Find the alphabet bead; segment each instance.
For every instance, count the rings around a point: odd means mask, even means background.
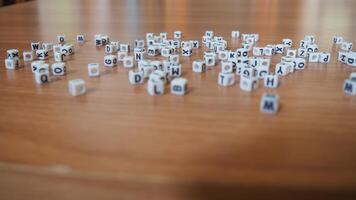
[[[314,53],[318,51],[318,48],[316,44],[307,44],[306,46],[307,52],[311,53],[314,52]]]
[[[171,49],[167,47],[162,47],[161,50],[161,55],[164,57],[169,57],[171,53]]]
[[[237,60],[237,53],[234,51],[230,51],[228,52],[228,56],[227,60],[230,61],[235,62],[236,64]]]
[[[9,49],[11,50],[7,50],[7,54],[6,58],[14,59],[15,58],[19,59],[19,51],[16,49]]]
[[[248,51],[251,51],[253,46],[253,43],[249,43],[243,42],[242,44],[241,42],[241,46],[244,50]]]
[[[123,52],[119,51],[117,55],[117,60],[119,61],[123,61],[124,59],[128,54],[127,52]]]
[[[196,60],[192,62],[192,68],[193,72],[195,72],[199,73],[204,72],[206,71],[206,67],[205,62],[204,60]]]
[[[284,76],[288,74],[290,70],[288,65],[284,63],[277,63],[275,69],[275,74],[277,74],[281,76]]]
[[[54,55],[54,60],[57,62],[63,62],[67,60],[68,58],[68,57],[65,53],[59,52],[55,52]]]
[[[215,66],[216,60],[215,61],[215,56],[208,55],[204,56],[204,57],[206,65],[207,66]]]
[[[111,54],[116,52],[117,51],[116,46],[115,46],[111,44],[107,44],[105,47],[105,53],[107,54]]]
[[[260,56],[264,55],[264,48],[262,47],[253,47],[253,55],[256,56]]]
[[[37,84],[42,84],[47,83],[51,80],[48,79],[50,78],[49,75],[49,71],[47,70],[39,70],[35,72],[35,79]]]
[[[257,73],[257,78],[262,79],[268,74],[269,70],[269,64],[267,65],[261,65],[263,64],[259,65],[256,67]]]
[[[313,35],[305,35],[304,40],[307,41],[307,42],[312,44],[315,43],[315,38],[317,38]]]
[[[58,43],[65,43],[65,36],[63,35],[58,35],[57,38]]]
[[[341,48],[340,46],[341,50],[345,51],[349,51],[352,50],[353,44],[354,43],[346,42],[342,42],[341,44]]]
[[[253,78],[242,76],[240,78],[240,89],[244,91],[251,92],[253,90],[257,89],[258,85],[257,80],[256,78]]]
[[[160,37],[164,40],[168,39],[167,38],[167,34],[168,36],[167,32],[161,32],[160,35]]]
[[[44,49],[40,49],[36,51],[36,57],[40,60],[44,60],[48,59],[49,55],[49,54],[48,50]]]
[[[351,66],[356,67],[356,52],[348,52],[346,55],[347,61],[346,59],[346,64],[350,65]]]
[[[275,49],[274,50],[275,54],[283,54],[284,52],[284,45],[282,44],[277,44],[276,46],[275,44]]]
[[[303,58],[294,58],[293,61],[293,65],[294,69],[299,70],[304,69],[305,67],[306,60]]]
[[[158,69],[154,71],[149,75],[149,80],[158,81],[163,81],[163,83],[166,83],[167,81],[166,73],[162,70]]]
[[[321,52],[319,55],[319,62],[322,63],[329,63],[330,61],[330,55],[331,57],[330,53]]]
[[[91,77],[95,77],[100,76],[100,67],[99,63],[89,63],[88,66],[88,76]]]
[[[41,64],[44,64],[44,61],[40,60],[39,61],[35,61],[31,62],[31,67],[32,73],[35,73]]]
[[[162,62],[158,60],[152,60],[154,61],[150,61],[150,65],[152,65],[155,69],[156,71],[158,69],[163,70]]]
[[[53,49],[53,44],[51,43],[43,43],[42,45],[42,49],[46,49],[48,51],[52,51]]]
[[[53,63],[51,67],[52,69],[52,74],[54,75],[58,75],[56,76],[61,75],[59,76],[64,75],[66,74],[66,66],[64,62],[56,62],[58,63]]]
[[[267,74],[264,78],[264,86],[267,88],[277,88],[279,83],[278,76],[279,75],[273,74]]]
[[[248,57],[248,51],[242,48],[236,50],[237,54],[237,57]]]
[[[272,56],[274,51],[274,47],[266,47],[268,46],[264,47],[263,51],[265,56]]]
[[[134,57],[135,61],[139,61],[144,59],[144,53],[142,52],[134,52]]]
[[[37,70],[36,69],[35,74],[36,72],[47,71],[49,72],[49,64],[45,63],[41,63],[43,64],[39,64]]]
[[[288,38],[282,40],[282,44],[286,47],[292,47],[292,40],[290,39],[286,39]]]
[[[104,35],[100,37],[101,41],[102,42],[98,45],[104,45],[109,44],[110,40],[108,36]]]
[[[297,56],[299,57],[303,57],[304,58],[308,56],[308,54],[306,48],[299,48],[297,52]]]
[[[146,40],[154,39],[153,38],[154,34],[152,33],[146,33]]]
[[[187,83],[188,83],[187,79],[183,78],[174,78],[171,82],[171,93],[177,95],[182,95],[186,94],[188,85]]]
[[[85,36],[83,35],[77,35],[76,38],[77,38],[77,42],[80,43],[84,43],[85,41]]]
[[[277,113],[279,106],[279,96],[275,94],[264,93],[261,99],[260,104],[260,108],[261,112],[269,114],[273,114]]]
[[[63,45],[61,48],[61,53],[63,53],[68,56],[68,55],[72,55],[74,53],[74,49],[73,45]]]
[[[235,82],[235,75],[232,73],[219,73],[218,82],[219,85],[224,86],[230,86],[234,84]]]
[[[334,36],[333,39],[333,43],[336,44],[341,44],[343,41],[343,37],[339,36]]]
[[[69,80],[68,83],[68,88],[70,95],[75,96],[77,96],[85,94],[86,90],[85,81],[82,79],[72,79],[74,80]]]
[[[104,57],[104,66],[108,67],[112,67],[116,66],[117,62],[117,59],[115,55],[108,55]]]
[[[309,53],[309,62],[318,62],[319,60],[320,53],[316,52],[317,53]]]
[[[242,68],[241,75],[241,76],[251,78],[255,78],[257,76],[257,72],[256,69],[249,66],[245,66]]]
[[[175,31],[174,34],[174,39],[180,39],[182,36],[182,32],[180,31]]]
[[[168,59],[171,64],[175,64],[175,65],[179,64],[179,55],[177,54],[173,54],[169,56]]]
[[[55,53],[58,52],[56,53],[61,53],[62,45],[60,44],[55,44],[57,45],[53,45],[52,49],[54,54]]]
[[[24,51],[23,54],[23,58],[24,62],[32,61],[34,56],[32,51]]]
[[[240,32],[238,31],[232,31],[231,33],[231,37],[235,38],[239,38],[240,34]]]
[[[31,48],[33,52],[34,50],[34,52],[40,49],[40,43],[38,42],[31,42]]]
[[[163,81],[158,81],[148,80],[147,86],[147,90],[149,94],[149,95],[153,96],[160,95],[164,94],[164,85]]]
[[[130,52],[130,45],[126,43],[122,44],[120,44],[120,51],[125,52]]]
[[[222,61],[226,61],[228,58],[228,53],[230,52],[226,51],[219,51],[218,54],[218,59]]]
[[[343,87],[343,91],[344,89],[345,94],[352,95],[356,95],[356,80],[354,79],[346,79],[344,82]]]
[[[126,56],[125,58],[124,56],[123,62],[123,66],[126,68],[132,68],[134,65],[134,60],[133,56]]]
[[[221,61],[221,73],[227,73],[225,74],[233,73],[233,66],[232,62],[228,61]]]
[[[197,40],[192,40],[190,41],[192,45],[192,48],[197,49],[199,48],[199,41]]]
[[[129,82],[132,84],[140,84],[144,83],[144,79],[143,72],[141,71],[130,70],[129,73]]]
[[[182,73],[182,71],[181,64],[177,64],[179,65],[171,65],[170,70],[169,76],[170,75],[172,77],[180,77]]]
[[[5,59],[5,68],[8,69],[17,69],[19,66],[19,60],[16,58],[9,58]]]
[[[120,49],[120,42],[118,41],[111,41],[110,44],[113,45],[115,52],[119,51]]]
[[[145,44],[144,40],[135,40],[135,47],[144,48],[144,44]]]
[[[192,54],[192,49],[190,48],[182,48],[182,56],[191,56]]]
[[[192,48],[192,44],[191,41],[182,41],[181,44],[181,48],[190,48],[191,49]]]
[[[160,53],[159,52],[158,46],[154,46],[152,45],[148,47],[147,50],[147,55],[150,56],[156,56]]]
[[[155,67],[151,65],[145,65],[140,68],[140,69],[143,73],[144,78],[150,77],[149,76],[155,69]]]
[[[347,58],[348,52],[340,51],[338,53],[338,61],[342,62],[342,63],[346,64],[347,60]]]
[[[297,50],[293,49],[288,49],[286,55],[293,58],[296,58],[297,54]]]

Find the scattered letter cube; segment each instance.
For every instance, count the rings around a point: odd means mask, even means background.
[[[260,103],[260,108],[261,112],[270,114],[274,114],[278,111],[279,105],[279,96],[275,94],[271,94],[265,93],[262,97]]]
[[[86,92],[85,81],[81,79],[72,79],[74,80],[69,80],[68,83],[68,88],[69,92],[72,96],[76,96],[84,94]]]
[[[58,63],[53,63],[51,67],[52,67],[52,74],[55,75],[61,75],[59,76],[65,75],[66,71],[66,66],[64,62],[56,62]]]
[[[35,79],[37,84],[41,84],[48,83],[49,81],[49,71],[47,70],[39,70],[35,72]]]
[[[132,56],[126,56],[125,58],[124,56],[123,62],[123,66],[126,68],[132,68],[134,65],[134,57]]]
[[[129,82],[132,84],[142,84],[144,81],[143,73],[142,71],[138,71],[130,70],[129,73]]]
[[[108,55],[104,57],[104,66],[108,67],[112,67],[116,66],[117,62],[117,59],[115,55]]]
[[[187,79],[183,78],[176,78],[171,81],[171,93],[177,95],[184,95],[187,91],[187,81],[188,83]]]
[[[160,95],[164,94],[164,85],[163,81],[158,81],[148,80],[147,86],[147,90],[150,95],[153,96]]]
[[[235,74],[231,73],[219,73],[218,81],[219,85],[226,86],[230,86],[234,84],[235,82]]]
[[[88,76],[91,77],[95,77],[100,76],[100,67],[99,63],[89,63],[88,66]]]
[[[206,71],[206,67],[205,62],[204,60],[195,60],[194,62],[193,60],[192,67],[193,72],[197,72],[199,73],[204,72]]]

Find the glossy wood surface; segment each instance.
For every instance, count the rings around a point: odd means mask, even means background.
[[[356,199],[356,97],[346,96],[342,90],[343,82],[354,69],[336,62],[337,48],[332,45],[332,36],[341,35],[349,41],[356,43],[356,1],[346,0],[260,0],[180,1],[142,0],[113,1],[77,0],[40,0],[0,8],[0,59],[4,60],[7,49],[30,50],[30,41],[55,42],[57,34],[65,34],[70,43],[75,44],[76,53],[68,63],[68,74],[46,85],[37,85],[28,65],[14,71],[6,70],[2,61],[0,66],[0,199],[266,199]],[[244,33],[260,33],[259,45],[280,43],[283,38],[292,38],[295,48],[305,34],[314,34],[321,51],[332,52],[332,61],[328,64],[309,64],[306,69],[282,78],[280,87],[274,90],[264,89],[261,82],[258,90],[250,93],[241,91],[236,83],[233,87],[222,87],[217,84],[218,67],[203,74],[191,73],[191,61],[202,57],[204,49],[195,50],[191,58],[182,58],[183,76],[188,79],[190,91],[186,96],[174,96],[167,92],[163,96],[149,97],[145,85],[134,86],[129,84],[127,70],[120,65],[113,69],[101,67],[102,75],[98,78],[88,78],[86,66],[89,62],[103,62],[104,51],[95,47],[92,40],[95,33],[109,34],[110,38],[133,44],[133,40],[143,38],[146,32],[168,32],[170,38],[175,30],[183,31],[184,39],[200,39],[204,32],[210,28],[227,40],[231,49],[236,49],[240,42],[231,38],[231,30],[237,29]],[[259,110],[260,96],[267,91],[279,93],[281,108],[276,116],[263,115]],[[74,78],[83,78],[87,82],[88,91],[86,95],[75,97],[70,96],[67,90],[67,81]],[[75,35],[83,33],[89,41],[80,47],[75,41]],[[279,62],[280,56],[274,56],[272,66]]]

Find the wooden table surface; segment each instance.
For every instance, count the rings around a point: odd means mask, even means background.
[[[349,41],[356,43],[356,1],[346,0],[258,0],[180,1],[141,0],[113,1],[85,0],[69,1],[39,0],[0,8],[0,133],[0,199],[267,199],[356,199],[356,97],[345,95],[342,90],[343,82],[354,69],[336,62],[337,48],[332,45],[332,37],[339,34]],[[128,83],[128,71],[120,65],[112,69],[101,67],[102,75],[98,78],[88,78],[86,65],[91,62],[103,62],[104,48],[97,49],[92,42],[95,33],[109,34],[110,38],[133,44],[134,39],[145,38],[145,32],[168,32],[170,38],[175,30],[183,31],[184,39],[200,39],[207,29],[211,29],[228,40],[230,49],[237,49],[239,42],[231,38],[231,30],[239,30],[243,33],[260,33],[259,46],[280,43],[283,38],[292,38],[296,49],[305,34],[314,34],[321,51],[332,52],[332,61],[328,64],[309,64],[306,69],[282,78],[280,87],[274,90],[264,89],[261,81],[259,89],[250,93],[239,90],[238,83],[230,87],[222,87],[217,84],[219,66],[203,74],[191,72],[191,61],[202,57],[204,49],[194,50],[191,58],[181,58],[184,77],[188,79],[190,91],[186,96],[177,96],[169,94],[153,97],[146,92],[146,84],[135,86]],[[16,48],[21,51],[30,49],[30,41],[55,42],[58,34],[65,34],[69,42],[75,44],[76,53],[68,63],[68,74],[45,85],[37,85],[28,65],[16,70],[6,70],[3,62],[7,49]],[[279,93],[281,108],[276,116],[262,114],[259,110],[260,96],[267,91]],[[67,90],[67,80],[80,77],[87,82],[88,94],[76,97],[70,96]],[[82,32],[88,40],[82,47],[76,44],[75,37]],[[273,56],[271,70],[279,60],[281,56]]]

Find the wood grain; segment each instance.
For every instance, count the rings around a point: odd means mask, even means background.
[[[231,199],[356,199],[356,98],[344,94],[341,88],[344,80],[355,70],[336,61],[337,48],[332,46],[332,36],[339,34],[351,42],[356,42],[355,1],[259,0],[185,1],[112,1],[86,0],[68,1],[40,0],[0,8],[0,60],[4,59],[7,49],[29,50],[31,41],[54,42],[57,34],[65,34],[68,40],[75,45],[76,53],[68,63],[68,75],[57,79],[46,85],[37,85],[28,65],[14,71],[6,70],[2,61],[0,68],[0,197],[6,199]],[[204,74],[191,73],[191,61],[202,57],[204,48],[194,52],[191,58],[181,58],[185,77],[189,80],[190,93],[182,97],[168,94],[156,97],[149,96],[144,85],[134,86],[129,84],[126,70],[120,65],[115,69],[102,68],[102,77],[90,79],[87,75],[87,63],[103,61],[104,51],[93,46],[92,36],[97,33],[107,34],[113,39],[132,43],[134,39],[144,38],[146,32],[168,32],[170,37],[175,30],[183,31],[185,39],[200,39],[204,31],[212,28],[215,33],[224,36],[232,49],[237,49],[239,42],[230,38],[231,30],[237,29],[245,33],[260,33],[259,45],[280,43],[283,38],[292,38],[296,46],[306,34],[315,34],[320,50],[332,52],[332,61],[328,64],[309,64],[306,69],[282,78],[280,87],[275,90],[267,90],[260,85],[259,89],[251,93],[241,91],[238,85],[223,87],[217,85],[218,66]],[[267,91],[276,92],[280,95],[281,111],[275,116],[263,115],[259,110],[260,96]],[[67,93],[67,81],[74,78],[84,78],[90,91],[85,95],[74,98]],[[75,44],[75,35],[84,33],[89,41],[81,46]],[[272,64],[277,63],[280,57],[274,56]]]

